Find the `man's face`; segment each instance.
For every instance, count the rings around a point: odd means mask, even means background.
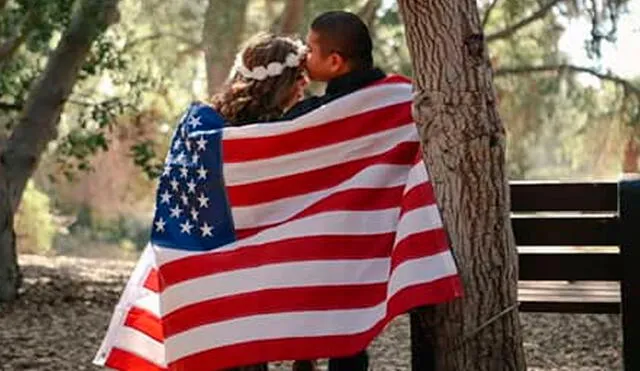
[[[325,51],[326,55],[322,52],[324,51],[321,47],[321,38],[319,34],[312,30],[311,29],[307,35],[306,41],[308,48],[308,52],[306,60],[306,66],[310,79],[314,81],[323,81],[325,82],[349,72],[348,66],[345,60],[336,52],[329,52]]]

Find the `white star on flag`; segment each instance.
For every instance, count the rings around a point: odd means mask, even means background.
[[[196,183],[193,182],[193,180],[189,180],[189,182],[187,184],[188,189],[188,193],[195,193],[196,191]]]
[[[181,176],[181,178],[187,178],[188,176],[188,168],[187,168],[183,166],[180,170]]]
[[[196,221],[198,220],[199,213],[196,209],[192,209],[191,211],[191,215],[195,222]]]
[[[196,128],[202,125],[202,123],[199,116],[191,116],[189,119],[189,125],[190,125],[194,128]]]
[[[191,230],[193,227],[194,226],[190,224],[188,220],[183,223],[180,224],[181,230],[182,233],[191,234]]]
[[[183,193],[180,197],[182,201],[185,206],[188,205],[188,199],[187,195]]]
[[[178,188],[179,184],[175,179],[172,179],[170,183],[171,186],[174,191],[178,191],[179,187]]]
[[[213,227],[210,226],[205,222],[201,228],[200,228],[202,232],[202,237],[213,236],[212,232],[213,228]]]
[[[161,202],[162,204],[166,203],[170,203],[171,195],[166,189],[165,191],[162,195],[161,193]]]
[[[203,194],[202,193],[198,199],[199,203],[200,203],[200,207],[208,207],[208,205],[209,199]]]
[[[202,179],[206,180],[207,178],[207,176],[208,170],[201,166],[197,171],[198,175],[198,179]]]
[[[169,176],[172,169],[170,165],[169,165],[165,166],[165,167],[162,175],[165,176]]]
[[[173,146],[173,150],[178,150],[182,143],[180,139],[178,137],[175,142]]]
[[[177,204],[174,208],[170,209],[171,213],[171,217],[178,218],[179,218],[182,212],[182,208],[181,210]]]
[[[156,230],[159,232],[164,232],[165,230],[164,226],[165,228],[166,222],[161,218],[155,222]]]
[[[203,150],[203,152],[206,148],[207,140],[205,140],[202,136],[196,143],[198,147],[198,151]]]

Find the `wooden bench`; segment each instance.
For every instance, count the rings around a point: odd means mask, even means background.
[[[519,251],[520,273],[519,291],[520,311],[527,312],[594,313],[622,313],[623,350],[625,370],[640,370],[640,180],[626,180],[619,183],[610,182],[594,183],[551,183],[513,182],[511,186],[512,224]]]
[[[623,361],[625,370],[640,370],[640,179],[618,182],[582,183],[534,182],[511,182],[512,225],[519,252],[519,309],[523,312],[587,313],[621,313],[621,324],[623,336]],[[431,369],[435,358],[431,345],[423,341],[427,337],[416,314],[411,314],[412,355],[412,370]]]

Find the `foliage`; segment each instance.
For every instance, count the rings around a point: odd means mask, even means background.
[[[50,201],[48,195],[37,189],[31,180],[27,186],[19,209],[15,216],[15,232],[18,237],[18,244],[17,248],[20,253],[45,253],[51,250],[54,237],[57,231],[57,226],[53,216]]]

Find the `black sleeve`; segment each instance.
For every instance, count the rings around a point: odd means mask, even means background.
[[[325,99],[322,97],[313,96],[305,99],[299,102],[295,105],[281,117],[280,121],[289,120],[294,119],[318,108],[324,104]]]

